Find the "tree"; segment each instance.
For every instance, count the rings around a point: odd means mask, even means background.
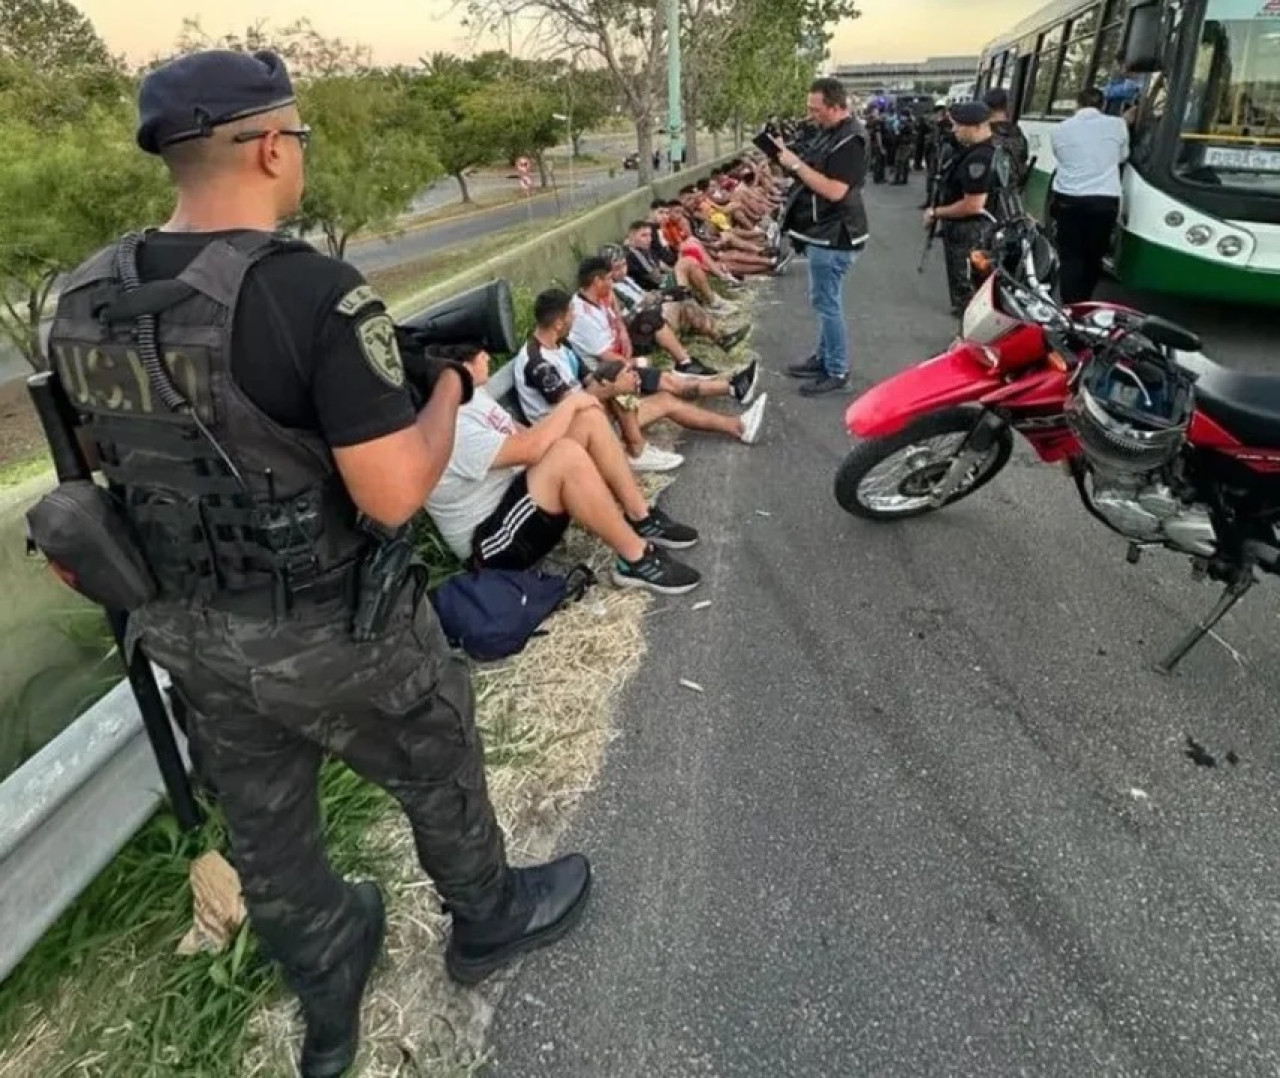
[[[666,7],[664,0],[467,0],[472,23],[482,26],[503,25],[508,19],[523,18],[533,21],[532,41],[543,55],[551,58],[589,55],[597,58],[610,75],[635,128],[640,159],[638,181],[642,186],[652,179],[653,125],[665,69]]]
[[[307,181],[299,223],[303,231],[322,230],[331,256],[344,258],[349,240],[358,230],[389,226],[442,169],[435,155],[430,113],[408,97],[405,87],[388,76],[354,75],[311,80],[300,91],[301,106],[314,132],[313,152],[309,155]]]
[[[732,125],[737,141],[743,141],[745,125],[759,123],[771,114],[796,112],[813,77],[825,56],[832,23],[860,15],[852,0],[730,0],[712,24],[727,32],[694,39],[699,51],[694,62],[700,71],[696,109],[705,125],[715,131]],[[718,4],[724,0],[686,0],[693,3]]]
[[[462,104],[463,112],[474,136],[483,137],[491,148],[500,150],[509,161],[525,155],[532,158],[539,168],[541,187],[549,186],[544,152],[560,142],[564,131],[564,122],[556,119],[558,100],[543,83],[516,77],[488,83],[465,98]]]
[[[40,327],[50,295],[59,277],[97,249],[128,230],[148,225],[166,214],[171,199],[167,179],[159,163],[138,151],[132,142],[133,118],[130,110],[96,105],[80,118],[51,131],[12,117],[0,117],[0,334],[11,340],[37,371],[46,365],[40,344]]]
[[[560,65],[561,71],[554,79],[552,90],[560,99],[560,111],[567,117],[566,126],[573,158],[581,156],[580,138],[618,110],[619,106],[617,86],[607,69],[601,68],[580,69],[574,65]]]
[[[25,62],[45,73],[66,73],[83,68],[111,68],[115,62],[89,19],[69,0],[0,0],[0,58]]]
[[[465,101],[483,88],[483,82],[476,75],[472,64],[462,58],[448,54],[438,53],[422,61],[426,73],[410,83],[409,96],[432,113],[435,125],[438,157],[443,171],[458,183],[463,204],[473,202],[465,177],[469,170],[492,159],[494,155],[492,133],[479,110],[466,108]]]
[[[364,228],[391,225],[441,169],[435,150],[436,125],[430,111],[412,95],[410,81],[400,74],[375,70],[365,47],[321,35],[305,19],[274,31],[262,22],[244,32],[211,39],[194,19],[185,21],[178,50],[215,47],[247,51],[272,48],[284,58],[299,97],[299,105],[314,133],[314,145],[308,161],[307,186],[297,224],[305,231],[318,229],[324,234],[330,255],[344,257],[351,235]]]

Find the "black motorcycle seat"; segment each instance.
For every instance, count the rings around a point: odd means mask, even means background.
[[[1242,372],[1216,364],[1201,355],[1184,355],[1179,357],[1179,365],[1195,377],[1195,394],[1198,407],[1246,445],[1256,448],[1280,448],[1280,374]]]

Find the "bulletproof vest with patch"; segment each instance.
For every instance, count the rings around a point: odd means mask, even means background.
[[[357,512],[336,471],[331,452],[317,433],[284,428],[261,411],[235,382],[232,373],[232,337],[238,300],[245,277],[260,260],[285,250],[310,249],[304,244],[264,232],[248,232],[210,241],[176,279],[147,282],[128,292],[118,266],[119,241],[93,256],[70,274],[59,300],[49,342],[50,360],[96,447],[104,475],[120,497],[164,598],[204,601],[226,592],[241,593],[263,589],[297,595],[345,576],[370,541],[356,526]],[[164,372],[185,405],[170,406],[145,367],[136,315],[154,314],[158,355]]]

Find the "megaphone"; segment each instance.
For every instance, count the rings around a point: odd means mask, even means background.
[[[506,279],[498,279],[461,293],[429,308],[402,323],[405,328],[413,331],[421,345],[475,344],[491,353],[513,354],[520,346],[516,338],[514,309],[510,286]]]

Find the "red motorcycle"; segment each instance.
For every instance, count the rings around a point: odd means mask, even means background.
[[[975,252],[972,262],[983,282],[964,314],[961,338],[947,351],[881,382],[855,400],[846,412],[846,428],[857,441],[839,468],[834,488],[839,505],[854,515],[876,521],[900,520],[933,512],[973,494],[993,479],[1009,461],[1017,431],[1045,463],[1060,463],[1072,478],[1085,509],[1129,542],[1128,561],[1135,564],[1146,547],[1164,547],[1190,556],[1194,575],[1224,584],[1224,593],[1208,615],[1156,665],[1168,675],[1258,581],[1257,572],[1280,573],[1280,375],[1238,373],[1203,357],[1199,337],[1173,323],[1114,304],[1089,303],[1063,308],[1052,301],[1047,283],[1056,270],[1056,253],[1039,227],[1025,219],[1003,229],[988,252]]]

